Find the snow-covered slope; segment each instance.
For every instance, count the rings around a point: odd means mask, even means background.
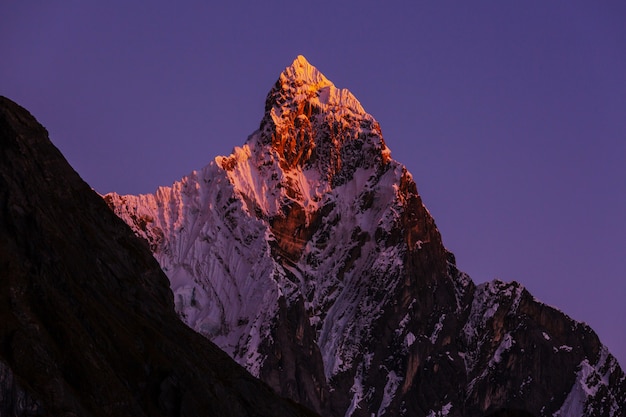
[[[186,324],[211,339],[245,367],[281,392],[329,416],[402,415],[475,415],[525,403],[508,398],[524,383],[530,393],[543,390],[544,384],[530,384],[534,374],[517,378],[493,393],[486,382],[499,372],[505,377],[509,369],[511,352],[527,349],[520,325],[536,327],[543,317],[534,310],[548,308],[531,299],[519,284],[491,283],[477,287],[455,267],[453,256],[445,250],[433,219],[423,205],[411,175],[391,157],[378,124],[347,89],[338,89],[300,55],[282,74],[268,95],[260,128],[229,156],[222,156],[169,187],[160,187],[154,194],[134,196],[105,195],[106,202],[147,242],[170,279],[178,314]],[[581,348],[567,376],[560,378],[550,403],[542,409],[531,405],[528,409],[546,416],[561,409],[573,410],[591,394],[574,378],[578,368],[603,366],[608,361],[618,384],[604,384],[612,391],[615,405],[625,393],[623,375],[611,355],[590,356]],[[527,303],[530,307],[522,320],[515,314]],[[570,320],[556,310],[553,315],[563,322]],[[613,415],[624,415],[623,406],[617,405]],[[509,327],[517,320],[518,328]]]

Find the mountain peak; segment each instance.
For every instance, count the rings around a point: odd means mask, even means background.
[[[289,120],[305,111],[309,112],[313,108],[317,108],[316,114],[330,110],[341,116],[349,115],[374,120],[371,116],[367,114],[360,103],[348,89],[339,89],[314,66],[310,64],[304,56],[298,55],[291,65],[286,67],[267,96],[265,109],[267,117],[271,117],[276,125],[280,124],[285,117]]]
[[[301,55],[298,55],[290,66],[285,69],[281,74],[280,79],[292,81],[309,87],[316,90],[330,86],[334,86],[334,84],[323,75],[315,66],[311,65],[305,57]]]
[[[297,166],[304,168],[315,167],[323,178],[330,180],[342,171],[340,176],[336,178],[336,185],[351,176],[357,166],[364,166],[363,161],[379,165],[388,163],[391,159],[389,150],[384,143],[379,125],[372,116],[368,114],[350,91],[338,88],[300,54],[280,75],[277,81],[268,94],[265,105],[265,113],[258,132],[249,138],[249,143],[260,143],[257,152],[265,153],[270,149],[278,155],[282,168],[288,170]]]
[[[178,313],[185,322],[227,351],[231,356],[282,394],[313,408],[322,415],[336,417],[445,415],[452,417],[490,415],[508,409],[523,410],[537,416],[587,416],[625,417],[626,379],[618,364],[587,326],[573,322],[565,315],[538,302],[518,284],[498,282],[477,286],[455,266],[454,257],[444,247],[434,220],[422,203],[412,176],[399,162],[392,160],[379,126],[348,90],[339,90],[301,55],[283,71],[269,94],[262,123],[243,146],[169,187],[162,187],[153,195],[105,197],[113,209],[147,241],[170,278]]]

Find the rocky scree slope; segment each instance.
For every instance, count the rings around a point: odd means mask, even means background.
[[[626,386],[623,372],[590,328],[537,301],[518,283],[493,282],[477,286],[456,267],[453,255],[445,249],[434,221],[423,205],[413,179],[404,166],[392,159],[378,124],[347,89],[338,89],[301,55],[281,75],[267,97],[264,116],[259,127],[242,146],[168,187],[160,187],[154,194],[121,196],[114,193],[103,196],[112,209],[146,240],[170,280],[177,311],[183,321],[221,347],[238,362],[281,393],[328,416],[476,416],[516,409],[539,416],[625,415]]]
[[[167,279],[145,243],[134,234],[78,176],[48,139],[46,130],[24,109],[0,96],[0,416],[313,416],[311,412],[277,396],[267,385],[254,378],[212,343],[185,326],[178,318]]]

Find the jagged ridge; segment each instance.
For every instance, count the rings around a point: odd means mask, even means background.
[[[154,254],[170,278],[180,316],[188,325],[206,335],[242,364],[283,393],[329,416],[428,415],[473,416],[509,408],[526,410],[538,415],[584,413],[584,407],[593,408],[598,415],[624,416],[624,374],[590,329],[535,301],[519,284],[494,282],[477,287],[455,267],[454,257],[445,250],[433,219],[423,205],[411,175],[391,155],[384,142],[379,125],[347,90],[339,90],[300,55],[282,74],[268,95],[261,127],[228,157],[217,157],[211,164],[170,187],[161,187],[155,194],[135,196],[108,195],[104,197],[115,212],[151,243]],[[546,381],[545,372],[556,373]]]

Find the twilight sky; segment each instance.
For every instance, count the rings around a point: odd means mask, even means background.
[[[0,7],[0,93],[28,108],[49,131],[52,140],[86,181],[99,192],[148,193],[208,164],[215,156],[228,154],[260,125],[266,95],[282,70],[300,53],[340,88],[348,88],[380,123],[392,155],[413,173],[423,200],[435,218],[446,246],[456,254],[458,266],[479,283],[496,278],[521,281],[537,298],[592,326],[622,365],[626,367],[626,24],[626,1],[425,2],[399,1],[238,2],[172,1],[133,2],[67,1],[57,2],[4,2]]]

